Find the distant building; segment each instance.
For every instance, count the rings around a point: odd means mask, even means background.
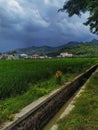
[[[41,57],[37,54],[34,54],[30,57],[33,59],[39,59]]]
[[[24,54],[20,54],[19,57],[24,59],[28,59],[28,55],[23,53]]]
[[[61,55],[57,55],[57,58],[61,58]]]
[[[41,56],[37,54],[34,54],[30,57],[33,59],[47,59],[49,57],[47,55],[43,55]]]
[[[8,55],[6,54],[2,54],[0,57],[1,60],[6,60],[8,57]]]
[[[67,52],[63,52],[59,54],[61,55],[59,56],[64,57],[72,57],[73,55],[74,54],[70,54]]]
[[[47,55],[43,55],[43,56],[38,57],[41,59],[47,59],[49,57]]]
[[[20,56],[19,58],[19,54],[14,54],[15,59],[18,60],[19,60]]]
[[[0,54],[0,59],[3,60],[14,60],[16,58],[12,55],[6,54],[2,54],[1,56]]]
[[[45,56],[40,56],[40,59],[45,59]]]
[[[7,59],[10,60],[15,60],[15,59],[14,55],[8,55]]]
[[[52,57],[48,57],[48,59],[52,59]]]

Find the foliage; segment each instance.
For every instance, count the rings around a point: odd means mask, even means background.
[[[98,34],[98,0],[69,0],[66,2],[65,3],[62,9],[58,10],[61,11],[65,11],[66,9],[66,11],[69,15],[70,17],[74,15],[75,14],[80,16],[82,12],[83,13],[86,13],[84,12],[89,11],[89,16],[86,22],[85,21],[85,25],[89,25],[90,27],[91,32],[94,33]]]
[[[17,54],[16,50],[12,51],[9,51],[8,54],[15,55],[13,54]]]
[[[93,57],[98,57],[98,40],[94,39],[92,41],[88,42],[70,42],[67,44],[63,46],[62,47],[59,51],[51,53],[48,54],[48,56],[58,57],[57,56],[58,54],[59,56],[61,52],[65,52],[72,53],[74,57],[84,57],[93,58],[91,57],[95,58]]]
[[[80,42],[81,43],[77,43],[75,44],[69,45],[61,49],[61,52],[65,51],[66,52],[72,53],[75,57],[87,57],[91,58],[94,57],[98,57],[98,42],[92,43],[94,42],[90,42],[86,43]]]

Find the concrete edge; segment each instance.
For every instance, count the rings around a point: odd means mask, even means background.
[[[57,124],[54,124],[51,128],[50,130],[57,130],[58,128],[58,121],[62,119],[72,111],[75,106],[75,104],[77,100],[82,94],[85,90],[85,89],[91,78],[93,76],[97,73],[95,72],[98,72],[98,69],[94,72],[93,73],[91,76],[81,88],[78,92],[73,98],[72,100],[65,109],[65,110],[61,115],[57,122]]]

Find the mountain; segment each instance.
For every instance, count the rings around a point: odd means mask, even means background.
[[[38,47],[34,46],[26,48],[21,49],[17,49],[13,52],[16,52],[18,54],[24,53],[29,55],[36,54],[42,55],[46,54],[50,56],[56,56],[60,54],[62,52],[66,52],[71,53],[76,57],[98,57],[98,40],[94,39],[88,42],[82,42],[72,41],[66,44],[56,47],[46,46],[42,46]]]
[[[92,39],[91,43],[92,42],[98,42],[98,40],[96,39]]]
[[[60,54],[62,52],[66,52],[71,53],[75,56],[73,57],[98,57],[98,40],[94,39],[92,41],[88,42],[73,42],[73,41],[68,43],[68,44],[62,46],[62,48],[57,52],[50,53],[47,55],[52,56],[56,56]]]
[[[63,48],[67,46],[72,45],[78,43],[78,42],[77,42],[74,41],[70,42],[66,44],[59,46],[55,47],[47,46],[42,46],[38,47],[34,46],[26,48],[19,49],[13,50],[18,54],[24,53],[30,55],[35,54],[39,54],[39,55],[43,54],[47,54],[56,53],[58,52]]]
[[[56,52],[60,50],[60,49],[64,47],[61,46],[57,47],[45,46],[38,47],[34,46],[30,47],[21,49],[17,49],[14,51],[18,54],[24,53],[30,55],[34,54],[38,54],[41,55],[42,54],[43,55],[49,53]]]

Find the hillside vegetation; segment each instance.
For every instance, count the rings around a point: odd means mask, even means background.
[[[48,57],[49,56],[57,57],[55,56],[60,55],[61,52],[65,52],[72,53],[74,57],[86,57],[93,58],[91,57],[95,58],[93,57],[98,57],[98,40],[93,41],[93,40],[90,42],[72,42],[74,41],[67,43],[69,44],[66,44],[62,46],[61,47],[58,51],[54,52],[48,53]]]
[[[63,48],[62,48],[60,52],[64,52],[62,51],[72,53],[74,56],[79,57],[98,57],[98,42],[86,42],[88,43],[84,42],[86,43],[78,43],[74,44],[76,43],[72,44],[69,44]]]

